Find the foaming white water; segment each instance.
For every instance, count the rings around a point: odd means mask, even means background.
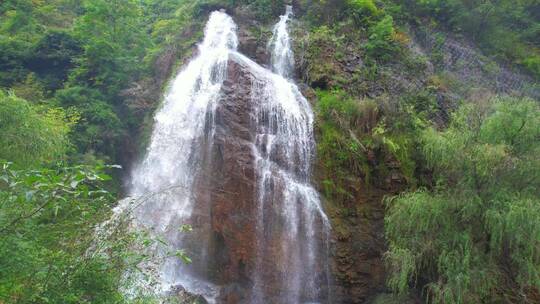
[[[133,171],[131,193],[132,197],[148,196],[148,192],[154,194],[152,198],[142,203],[136,210],[134,215],[137,222],[161,237],[174,248],[182,248],[182,237],[179,228],[188,221],[193,212],[193,189],[195,177],[200,169],[202,147],[212,145],[207,142],[212,141],[214,129],[213,115],[225,75],[230,51],[237,48],[236,26],[231,17],[221,12],[213,12],[206,26],[204,41],[199,46],[199,54],[174,79],[161,107],[155,116],[155,122],[150,144],[143,162]],[[167,258],[159,271],[159,281],[163,291],[171,286],[182,285],[186,289],[207,295],[213,293],[211,285],[196,279],[196,274],[192,273],[176,258]]]
[[[321,206],[318,192],[310,185],[311,169],[315,144],[313,134],[313,114],[309,103],[289,78],[294,68],[294,58],[287,27],[293,8],[288,5],[286,12],[275,26],[269,46],[272,57],[272,69],[276,74],[268,73],[253,83],[252,98],[255,107],[257,132],[254,150],[257,162],[258,182],[257,253],[252,303],[267,303],[268,293],[266,289],[265,266],[272,262],[265,259],[278,252],[276,267],[281,283],[281,295],[279,301],[289,303],[326,302],[328,298],[323,298],[321,285],[328,285],[328,274],[327,251],[330,224]],[[275,239],[279,240],[281,246],[278,250],[271,248]]]
[[[287,26],[291,16],[293,13],[292,6],[286,6],[286,13],[280,17],[280,21],[273,27],[273,35],[268,46],[272,53],[272,70],[276,73],[286,78],[291,77],[294,66],[294,58]]]

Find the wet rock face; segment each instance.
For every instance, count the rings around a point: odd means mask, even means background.
[[[252,10],[244,6],[239,6],[234,11],[234,17],[237,22],[238,26],[239,52],[245,55],[259,64],[265,67],[270,61],[270,54],[263,40],[267,40],[271,37],[262,37],[260,33],[256,33],[256,30],[261,30],[266,28],[258,22],[257,19]],[[271,34],[269,31],[265,34]]]
[[[170,291],[168,299],[173,299],[172,301],[166,300],[165,300],[164,304],[172,304],[177,302],[174,300],[179,300],[183,303],[202,304],[208,304],[208,303],[204,298],[203,296],[190,293],[180,286],[177,286]]]
[[[206,230],[208,246],[206,261],[211,261],[202,268],[208,269],[207,279],[220,287],[217,303],[249,303],[254,282],[253,275],[257,250],[257,177],[253,152],[253,144],[256,140],[255,111],[252,98],[254,77],[248,68],[232,59],[228,63],[226,79],[223,84],[214,117],[210,117],[215,123],[213,142],[208,142],[204,158],[204,168],[198,178],[196,194],[199,210],[210,217],[194,219],[195,226],[200,222],[203,227],[193,227]],[[385,248],[383,228],[384,208],[381,197],[391,190],[369,191],[363,188],[355,192],[354,210],[346,212],[342,210],[326,210],[331,219],[333,228],[332,235],[330,268],[333,279],[329,293],[333,303],[368,303],[379,293],[384,291],[385,275],[382,258]],[[265,303],[287,303],[280,298],[279,257],[280,239],[271,239],[265,251],[271,257],[264,260],[261,276],[267,284]],[[245,40],[240,39],[240,48],[251,50],[251,58],[261,46],[247,35]],[[280,164],[280,156],[276,149],[273,161]],[[281,185],[275,183],[275,191],[279,193]],[[276,223],[273,229],[280,229],[280,224]]]
[[[208,249],[204,256],[196,256],[192,258],[207,280],[220,287],[217,303],[250,303],[253,287],[257,254],[258,194],[256,166],[254,152],[255,133],[257,129],[254,124],[256,112],[254,108],[252,86],[255,77],[248,68],[233,60],[229,60],[226,79],[223,84],[214,117],[207,117],[208,121],[215,121],[215,127],[212,141],[204,143],[203,169],[197,178],[195,194],[197,202],[197,213],[192,220],[194,228]],[[265,236],[267,243],[264,249],[265,257],[257,270],[264,283],[265,296],[264,303],[275,304],[288,303],[283,297],[285,293],[282,278],[286,275],[281,272],[290,261],[286,259],[283,250],[281,235],[287,235],[286,225],[276,219],[281,211],[275,201],[265,205],[264,214],[275,216],[265,219],[265,227],[271,227],[272,232]],[[284,185],[277,182],[272,185],[274,193],[282,193]],[[325,274],[322,264],[316,266],[321,276]],[[276,160],[282,158],[278,149]],[[279,200],[274,197],[269,200]],[[323,237],[321,231],[318,236]],[[320,277],[321,282],[325,277]]]
[[[384,239],[384,208],[381,202],[383,193],[379,191],[364,189],[364,193],[357,196],[356,206],[347,210],[340,208],[329,213],[333,227],[332,243],[331,248],[332,259],[331,268],[334,280],[333,291],[332,292],[336,303],[358,304],[363,303],[370,303],[374,296],[385,290],[385,271],[382,257],[386,249]]]
[[[204,231],[201,235],[207,236],[205,247],[209,249],[205,258],[208,280],[221,287],[217,303],[249,303],[254,281],[257,247],[258,191],[254,152],[256,112],[254,108],[252,86],[256,76],[251,74],[250,70],[234,60],[229,60],[226,79],[223,84],[214,117],[207,117],[215,122],[213,142],[203,143],[211,149],[204,149],[203,170],[198,178],[196,191],[198,216],[193,219],[194,230]],[[272,232],[267,235],[267,245],[264,249],[265,257],[258,273],[265,283],[265,303],[287,303],[281,297],[284,293],[281,279],[285,274],[280,272],[289,261],[283,259],[281,234],[277,231],[284,229],[284,223],[268,218],[274,224],[264,223],[268,227],[272,227]],[[265,204],[265,214],[281,213],[273,203]],[[284,184],[276,183],[272,185],[274,193],[282,193]],[[278,148],[275,157],[276,161],[284,157]],[[205,264],[195,261],[203,270]],[[203,217],[210,213],[210,220]]]
[[[227,78],[222,87],[221,96],[215,111],[215,117],[207,117],[215,121],[213,144],[207,143],[211,149],[205,149],[204,169],[198,179],[196,190],[199,210],[208,209],[202,214],[210,214],[210,220],[202,219],[194,222],[208,223],[207,231],[209,252],[206,260],[212,262],[207,267],[209,280],[222,287],[218,303],[241,303],[249,290],[251,270],[255,251],[255,213],[256,181],[252,148],[253,132],[250,127],[252,111],[250,103],[251,74],[233,61],[229,61],[227,72]]]
[[[239,51],[247,56],[256,62],[264,66],[270,59],[270,55],[267,49],[259,44],[259,40],[255,37],[251,31],[244,27],[241,27],[239,31],[238,36],[240,44]]]
[[[240,63],[230,60],[228,64],[226,81],[224,81],[214,117],[208,117],[215,121],[213,142],[205,144],[212,149],[205,149],[204,168],[198,178],[196,194],[199,211],[203,214],[210,214],[210,220],[200,217],[193,220],[196,229],[206,231],[208,248],[206,261],[212,261],[206,264],[208,280],[221,287],[218,303],[247,303],[253,286],[253,275],[257,250],[256,232],[257,220],[257,180],[253,150],[255,138],[254,115],[252,96],[252,85],[255,76]],[[334,223],[340,222],[342,226],[333,233],[331,272],[334,279],[334,287],[329,291],[334,303],[364,303],[384,285],[384,274],[381,257],[384,247],[382,234],[383,216],[379,194],[365,199],[364,212],[352,215],[335,214]],[[280,299],[281,287],[279,268],[280,238],[271,239],[265,251],[270,258],[264,260],[261,276],[266,283],[267,303],[285,303]],[[274,191],[279,192],[281,186],[276,183]],[[273,229],[281,229],[277,222]],[[276,154],[275,161],[279,162],[280,156]],[[321,275],[325,272],[321,269]]]

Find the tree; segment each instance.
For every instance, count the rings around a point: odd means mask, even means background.
[[[378,14],[378,9],[373,0],[347,0],[347,4],[349,8],[350,12],[359,24],[367,18]]]
[[[77,146],[78,151],[85,153],[94,152],[102,156],[115,156],[117,151],[116,144],[120,139],[123,134],[124,125],[118,117],[113,106],[108,103],[106,97],[97,90],[78,86],[74,86],[65,89],[59,90],[55,96],[55,99],[58,105],[80,115],[80,119],[77,125],[73,128],[74,132],[71,138],[73,143]]]
[[[68,135],[76,119],[68,117],[64,111],[58,108],[49,108],[33,105],[23,99],[17,97],[11,93],[6,93],[0,90],[0,134],[0,159],[9,160],[22,167],[26,167],[59,160],[65,155],[69,147],[68,140]]]
[[[127,0],[115,0],[111,1],[100,0],[96,1],[86,1],[84,6],[85,12],[77,21],[74,31],[76,36],[83,42],[84,54],[80,60],[79,65],[72,75],[73,81],[77,84],[85,84],[100,90],[108,98],[112,100],[118,100],[117,96],[120,90],[126,87],[141,71],[142,67],[140,63],[144,57],[146,48],[150,42],[145,31],[145,27],[142,23],[141,12],[135,1]]]
[[[132,237],[129,233],[123,234],[112,233],[114,241],[102,240],[107,243],[95,243],[95,229],[109,214],[114,197],[103,188],[103,182],[110,178],[101,172],[103,168],[91,169],[83,167],[57,167],[50,169],[26,170],[14,170],[9,163],[1,163],[0,168],[0,265],[2,272],[0,279],[0,301],[10,303],[123,303],[123,298],[119,291],[120,278],[123,274],[127,250]],[[110,250],[108,255],[103,252],[105,248]]]
[[[370,29],[368,42],[365,47],[368,54],[374,58],[378,58],[384,61],[391,59],[394,56],[398,49],[397,44],[394,39],[395,31],[393,23],[393,18],[389,15],[387,15],[384,17]]]
[[[535,100],[507,98],[496,98],[492,103],[466,104],[453,117],[450,127],[443,131],[428,128],[422,136],[424,156],[436,179],[436,186],[431,191],[423,190],[403,194],[389,200],[389,207],[385,222],[389,248],[387,259],[392,270],[389,285],[398,292],[406,292],[412,285],[426,291],[426,297],[435,303],[496,303],[501,301],[531,303],[540,289],[540,157],[540,107]]]

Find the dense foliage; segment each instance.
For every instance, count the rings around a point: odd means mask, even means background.
[[[435,43],[442,43],[446,35],[462,36],[480,47],[486,55],[505,64],[515,63],[537,78],[533,62],[538,53],[538,39],[532,39],[539,23],[532,1],[507,2],[503,1],[380,1],[375,3],[368,1],[311,1],[311,9],[306,12],[309,36],[299,36],[303,78],[313,87],[319,88],[316,103],[319,169],[323,193],[329,206],[338,210],[333,220],[338,237],[348,238],[352,232],[343,227],[343,214],[361,211],[358,201],[371,187],[396,190],[403,194],[388,199],[385,227],[389,248],[386,259],[390,276],[387,284],[398,295],[414,294],[431,303],[538,303],[540,264],[539,177],[540,126],[538,100],[479,94],[479,89],[443,71],[430,77],[426,84],[397,91],[395,81],[413,82],[425,76],[427,59],[436,64],[442,61],[444,53],[420,54],[409,48],[411,31],[402,25],[413,25],[418,32],[437,31]],[[406,182],[407,188],[387,184],[398,170]],[[358,65],[351,53],[362,59]],[[402,303],[404,298],[396,298],[395,303]]]
[[[540,187],[540,107],[536,101],[525,99],[497,98],[483,103],[463,105],[452,117],[451,124],[448,129],[440,131],[430,128],[424,131],[421,138],[423,152],[429,167],[433,169],[435,181],[432,189],[406,193],[390,200],[386,225],[390,248],[387,257],[392,269],[390,286],[399,292],[404,292],[413,286],[419,287],[433,303],[497,303],[503,301],[515,303],[531,303],[539,300],[536,293],[540,286]]]
[[[398,105],[393,105],[384,97],[373,99],[366,98],[359,100],[352,97],[342,90],[335,89],[331,91],[318,91],[319,102],[317,109],[319,125],[318,156],[323,166],[325,193],[328,198],[334,201],[346,201],[354,197],[349,185],[351,177],[360,178],[360,182],[370,185],[380,185],[387,176],[390,168],[384,162],[377,163],[376,159],[388,156],[396,159],[399,163],[403,173],[410,183],[414,184],[414,171],[416,166],[414,156],[415,137],[422,124],[421,116],[409,108],[406,100]],[[390,111],[397,106],[403,114],[394,113]]]
[[[161,54],[176,44],[183,30],[190,29],[191,25],[200,22],[192,16],[203,6],[204,1],[195,2],[179,0],[159,1],[135,1],[129,0],[107,1],[78,1],[64,0],[44,1],[8,0],[0,3],[0,88],[13,90],[14,94],[34,104],[39,104],[43,112],[48,108],[63,108],[67,112],[79,114],[80,119],[70,136],[76,148],[75,154],[89,154],[108,161],[121,161],[126,152],[125,137],[140,121],[141,117],[136,115],[122,92],[130,88],[134,82],[153,77],[161,71],[152,69],[154,64]],[[192,47],[194,40],[188,40],[175,49]]]
[[[109,207],[113,202],[113,196],[99,185],[108,176],[80,167],[65,167],[53,169],[25,170],[14,170],[9,163],[3,163],[0,173],[0,266],[2,273],[0,280],[0,301],[8,303],[118,303],[121,299],[118,288],[124,261],[122,256],[128,243],[125,239],[114,239],[114,246],[110,252],[113,256],[105,255],[101,252],[88,250],[94,241],[94,226],[88,224],[104,220],[108,214]],[[106,246],[101,243],[96,246]]]
[[[49,161],[59,160],[65,155],[68,148],[68,135],[71,127],[76,121],[76,117],[67,117],[65,112],[60,108],[47,108],[33,105],[23,99],[17,97],[10,93],[6,93],[0,90],[0,128],[2,135],[0,138],[0,159],[6,159],[14,162],[22,166],[38,165],[44,162]]]
[[[123,218],[106,225],[107,234],[98,233],[111,214],[116,201],[118,180],[114,181],[104,172],[116,174],[116,170],[101,163],[127,161],[124,156],[129,146],[124,145],[131,130],[143,117],[134,113],[123,92],[133,86],[133,82],[154,78],[160,71],[153,69],[154,64],[165,51],[178,41],[181,33],[199,22],[194,16],[201,4],[181,0],[159,1],[88,1],[66,0],[40,1],[9,0],[0,2],[0,288],[0,303],[122,303],[126,302],[151,303],[150,297],[126,299],[121,291],[129,283],[124,276],[128,271],[136,271],[136,267],[145,257],[132,249],[153,244],[146,236],[129,232]],[[177,45],[178,53],[191,46],[196,36]],[[189,258],[181,252],[171,253],[189,263]],[[162,83],[156,83],[156,90],[160,92]],[[159,75],[165,80],[169,75]]]

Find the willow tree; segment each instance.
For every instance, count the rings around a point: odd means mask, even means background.
[[[37,165],[58,160],[64,157],[69,147],[68,140],[68,134],[72,126],[75,121],[73,117],[69,118],[62,109],[54,108],[45,108],[31,103],[10,93],[6,93],[0,90],[0,141],[0,159],[6,160],[12,162],[21,167]]]
[[[450,127],[443,131],[428,129],[422,136],[423,152],[436,180],[432,189],[403,194],[389,200],[389,208],[386,219],[386,233],[389,243],[389,250],[386,256],[392,273],[388,283],[395,291],[403,293],[414,287],[422,290],[427,299],[434,303],[497,303],[504,301],[511,303],[537,303],[540,284],[540,110],[538,102],[528,99],[500,98],[487,103],[467,104],[454,114]]]

